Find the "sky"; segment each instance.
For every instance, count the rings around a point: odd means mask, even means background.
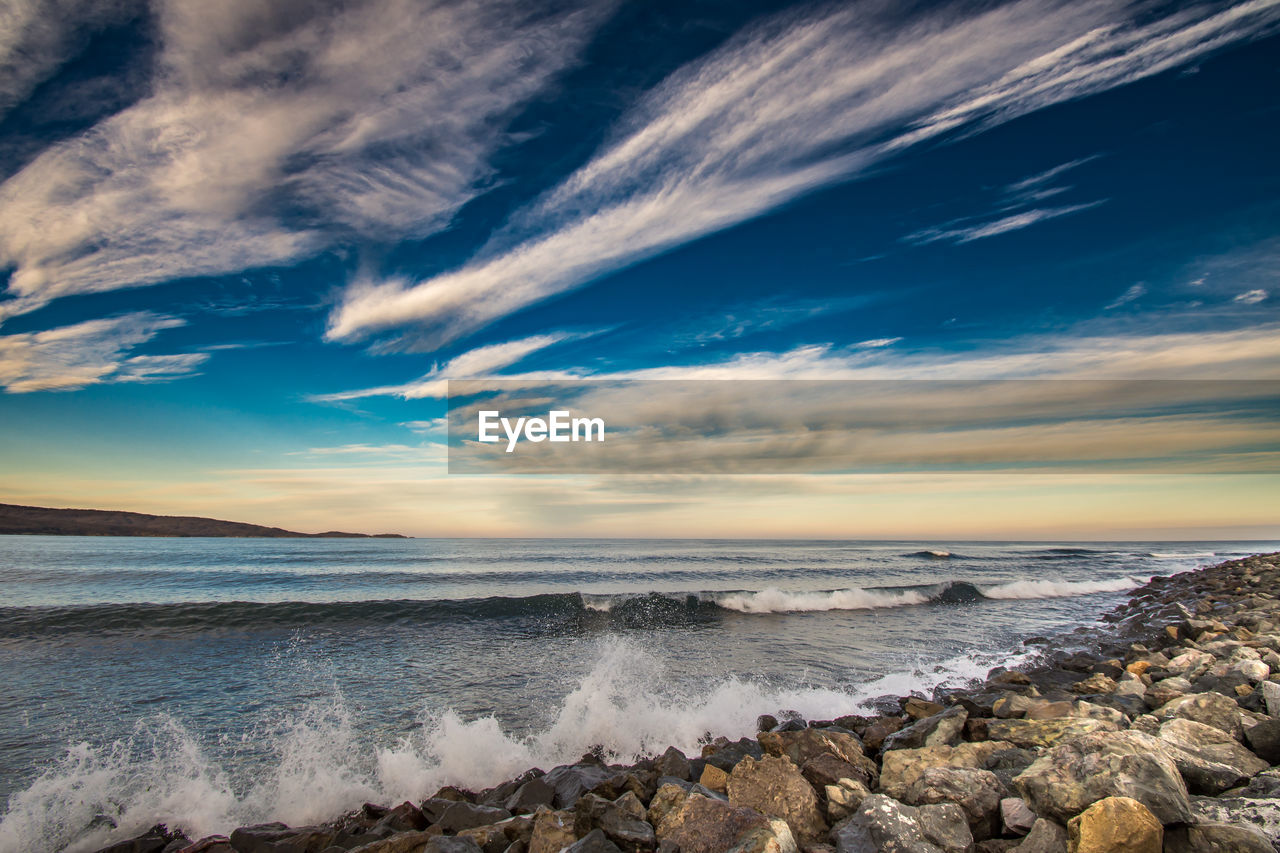
[[[654,379],[1280,379],[1280,0],[1195,3],[1024,0],[950,3],[535,0],[278,0],[4,0],[0,23],[0,502],[209,516],[315,531],[341,529],[421,535],[949,538],[1280,538],[1275,422],[1256,424],[1246,449],[1256,464],[1200,473],[966,470],[448,474],[444,421],[448,380],[487,378]]]

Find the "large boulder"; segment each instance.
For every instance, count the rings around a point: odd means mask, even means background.
[[[692,770],[690,762],[682,752],[672,745],[655,761],[654,768],[661,776],[671,776],[686,780],[690,779]]]
[[[1215,691],[1181,696],[1170,701],[1158,708],[1153,713],[1158,719],[1182,718],[1212,726],[1230,735],[1237,740],[1241,740],[1243,735],[1243,726],[1239,705],[1233,700]]]
[[[1065,823],[1097,801],[1110,796],[1130,797],[1142,803],[1164,824],[1188,823],[1192,819],[1187,789],[1174,761],[1164,750],[1159,740],[1144,734],[1128,732],[1090,734],[1059,744],[1014,779],[1014,785],[1036,814]]]
[[[828,728],[823,729],[811,728],[789,732],[764,732],[759,735],[759,742],[764,754],[786,757],[799,768],[816,761],[814,774],[820,773],[817,767],[822,764],[833,767],[823,756],[833,756],[850,768],[837,778],[853,778],[872,788],[877,785],[879,772],[876,763],[866,756],[861,740],[854,733]]]
[[[1270,764],[1280,763],[1280,719],[1269,719],[1258,723],[1245,730],[1244,737],[1251,750]]]
[[[1041,818],[1035,821],[1030,831],[1016,849],[1017,853],[1067,853],[1068,839],[1067,829],[1053,821]]]
[[[988,723],[987,732],[989,740],[1004,741],[1019,747],[1030,748],[1050,747],[1066,739],[1099,731],[1116,731],[1120,728],[1114,721],[1101,719],[1068,717],[1041,720],[1019,719],[993,720]]]
[[[574,805],[580,796],[598,786],[615,774],[609,768],[596,764],[586,763],[556,767],[540,778],[554,790],[554,805],[561,809],[568,808]]]
[[[928,838],[918,809],[898,802],[888,797],[878,794],[867,797],[852,816],[831,833],[838,853],[943,853],[944,847]],[[939,838],[952,845],[951,832],[963,833],[953,822],[945,826],[945,812],[930,816],[935,833],[944,828],[947,839]]]
[[[532,833],[527,846],[528,853],[557,853],[565,847],[570,846],[579,839],[575,829],[575,815],[569,811],[555,811],[543,808],[534,815]]]
[[[1000,800],[1000,815],[1002,827],[1004,834],[1014,836],[1023,836],[1027,835],[1038,819],[1023,800],[1017,797],[1005,797]]]
[[[1010,743],[999,741],[986,741],[974,743],[962,743],[954,747],[942,746],[894,750],[885,753],[882,760],[880,782],[881,793],[900,800],[904,798],[912,784],[930,767],[966,767],[982,769],[998,754],[1013,748]]]
[[[1164,828],[1162,823],[1141,803],[1129,797],[1107,797],[1096,802],[1068,823],[1069,853],[1162,853]]]
[[[882,743],[882,751],[907,748],[911,749],[929,746],[954,745],[959,741],[969,714],[963,707],[954,707],[919,720],[910,726],[887,736]]]
[[[1223,797],[1193,797],[1191,806],[1196,824],[1219,823],[1256,827],[1280,850],[1280,799],[1263,799]]]
[[[916,816],[926,840],[942,849],[946,853],[968,853],[973,850],[974,840],[966,814],[960,806],[954,803],[920,805],[916,810]]]
[[[1204,823],[1189,827],[1183,827],[1166,830],[1164,842],[1164,853],[1274,853],[1274,849],[1266,835],[1253,826],[1216,823]]]
[[[97,853],[161,853],[165,850],[175,850],[192,846],[191,839],[180,831],[171,831],[164,825],[156,825],[146,832],[138,836],[112,844],[97,851]]]
[[[655,826],[657,839],[666,847],[674,846],[682,853],[724,853],[760,830],[772,831],[769,819],[753,809],[739,807],[697,794],[686,794],[679,804],[665,811],[660,822]]]
[[[927,769],[909,788],[904,802],[914,805],[953,803],[962,807],[974,837],[979,840],[991,838],[999,832],[999,803],[1006,792],[996,776],[989,771],[969,768],[936,767]]]
[[[608,837],[609,841],[628,853],[641,853],[655,849],[657,843],[654,829],[645,819],[645,809],[633,792],[629,792],[612,801],[598,795],[589,793],[580,798],[575,807],[575,833],[583,838],[596,829],[600,830]]]
[[[230,845],[239,853],[317,853],[329,846],[336,834],[335,828],[320,826],[290,827],[282,823],[274,822],[239,828],[230,834]]]
[[[464,802],[454,802],[442,812],[435,824],[446,833],[455,834],[463,830],[499,822],[513,816],[507,810]]]
[[[730,775],[727,785],[730,805],[754,809],[765,815],[786,821],[797,838],[802,841],[816,841],[824,837],[828,830],[814,789],[791,760],[784,757],[769,755],[758,761],[748,757],[739,762]]]
[[[1159,740],[1173,758],[1191,793],[1216,795],[1226,790],[1246,783],[1250,777],[1267,769],[1269,765],[1237,742],[1232,736],[1217,728],[1178,716],[1161,725]]]

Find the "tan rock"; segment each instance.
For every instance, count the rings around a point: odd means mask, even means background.
[[[578,840],[574,827],[576,815],[570,810],[555,811],[540,807],[534,818],[532,834],[528,843],[528,853],[556,853]]]
[[[1140,660],[1130,663],[1125,667],[1126,671],[1139,676],[1148,671],[1152,665],[1150,661],[1146,660]]]
[[[1068,853],[1163,853],[1163,825],[1142,803],[1127,797],[1108,797],[1096,802],[1068,823]]]
[[[965,742],[954,747],[942,746],[895,750],[885,753],[881,768],[880,791],[892,798],[902,801],[910,788],[928,767],[955,767],[982,768],[986,761],[993,753],[1011,748],[1013,744],[1003,741],[991,740],[980,742]]]
[[[988,725],[988,737],[993,740],[1007,741],[1018,747],[1029,748],[1050,747],[1062,741],[1082,735],[1102,731],[1119,731],[1119,726],[1112,721],[1086,718],[1068,717],[1042,720],[992,720]]]
[[[730,775],[727,786],[731,806],[753,809],[769,817],[785,820],[799,841],[818,841],[825,837],[828,829],[813,788],[793,762],[787,758],[769,755],[758,761],[748,757],[739,762]]]
[[[709,789],[721,793],[727,792],[728,773],[721,769],[710,764],[706,764],[698,783]]]
[[[737,844],[758,838],[758,831],[763,830],[773,834],[769,819],[750,808],[742,808],[697,794],[688,794],[678,807],[667,812],[655,827],[658,840],[676,845],[681,853],[720,853],[734,849]]]

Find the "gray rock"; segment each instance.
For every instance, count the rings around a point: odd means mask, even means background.
[[[974,841],[967,817],[962,808],[953,802],[920,806],[916,809],[917,816],[924,838],[948,853],[967,853],[973,849]]]
[[[1260,830],[1274,845],[1280,842],[1280,799],[1254,799],[1232,798],[1192,797],[1191,808],[1196,823],[1224,823],[1233,825],[1252,826]]]
[[[1006,792],[995,775],[988,771],[969,768],[937,767],[927,769],[909,788],[905,802],[912,805],[921,805],[941,803],[954,803],[963,809],[974,837],[979,840],[989,839],[998,833],[998,813],[1000,801]]]
[[[1264,681],[1257,687],[1263,697],[1266,709],[1266,713],[1273,717],[1280,717],[1280,684],[1269,681]]]
[[[926,839],[916,810],[878,793],[865,798],[850,819],[831,833],[838,853],[942,853],[942,848]]]
[[[954,745],[959,741],[969,714],[961,707],[955,706],[942,712],[920,720],[910,726],[888,735],[883,741],[882,752],[897,749],[913,749],[927,746]]]
[[[1274,853],[1274,848],[1266,836],[1253,826],[1216,823],[1203,823],[1192,827],[1182,827],[1166,830],[1163,850],[1167,853]]]
[[[511,817],[511,813],[504,809],[463,802],[454,802],[442,813],[435,825],[446,832],[456,833],[464,830],[496,823]]]
[[[1187,789],[1176,765],[1157,739],[1140,733],[1124,732],[1087,734],[1060,744],[1049,751],[1014,780],[1014,786],[1036,814],[1064,823],[1098,800],[1111,796],[1130,797],[1142,803],[1165,825],[1190,822],[1191,814]]]
[[[555,791],[554,805],[561,809],[571,807],[584,794],[614,775],[609,769],[595,764],[579,764],[556,767],[540,778]]]
[[[319,851],[327,848],[337,832],[333,828],[318,826],[296,827],[291,828],[281,823],[276,822],[239,828],[230,834],[230,844],[237,853],[308,853],[313,850]]]
[[[525,782],[504,802],[503,806],[513,814],[525,814],[535,812],[539,806],[550,807],[554,805],[556,791],[542,776]]]
[[[667,749],[654,765],[660,776],[669,776],[689,780],[691,775],[691,765],[686,756],[673,746]]]
[[[1182,696],[1176,698],[1155,710],[1154,715],[1163,721],[1174,717],[1192,720],[1217,728],[1238,740],[1242,739],[1243,729],[1239,706],[1234,700],[1215,692],[1210,692]]]
[[[1244,783],[1255,774],[1267,769],[1269,765],[1237,742],[1232,736],[1217,728],[1185,718],[1174,718],[1161,725],[1159,740],[1173,758],[1191,793],[1215,795]]]
[[[1280,719],[1271,719],[1259,723],[1245,730],[1244,734],[1246,742],[1255,753],[1269,764],[1275,764],[1280,763]]]
[[[1024,836],[1030,831],[1037,819],[1024,800],[1016,797],[1005,797],[1000,802],[1000,816],[1005,835]]]
[[[573,844],[564,849],[563,853],[623,853],[618,847],[608,839],[603,831],[595,828]]]
[[[1043,818],[1036,821],[1028,834],[1016,849],[1017,853],[1066,853],[1068,846],[1068,834],[1066,829],[1055,822]]]
[[[591,793],[580,798],[575,807],[575,832],[584,839],[594,829],[602,830],[610,841],[629,853],[653,850],[657,844],[654,828],[644,820],[644,808],[633,793],[627,793],[613,802]]]
[[[463,837],[435,836],[429,840],[422,849],[422,853],[484,853],[481,847],[472,839]]]

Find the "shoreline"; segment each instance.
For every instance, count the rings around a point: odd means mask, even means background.
[[[994,669],[981,685],[934,690],[932,697],[879,697],[856,713],[826,721],[795,720],[781,710],[760,717],[756,738],[709,739],[700,756],[686,756],[674,749],[630,765],[608,765],[589,755],[572,765],[530,772],[483,792],[446,787],[422,803],[375,805],[309,828],[268,823],[198,840],[160,828],[103,849],[112,853],[340,853],[479,853],[608,853],[612,851],[860,853],[875,850],[1044,853],[1061,850],[1234,850],[1271,851],[1280,836],[1280,712],[1280,554],[1258,555],[1149,581],[1099,623],[1056,638],[1028,638],[1023,644],[1045,648],[1040,661],[1021,670]]]

